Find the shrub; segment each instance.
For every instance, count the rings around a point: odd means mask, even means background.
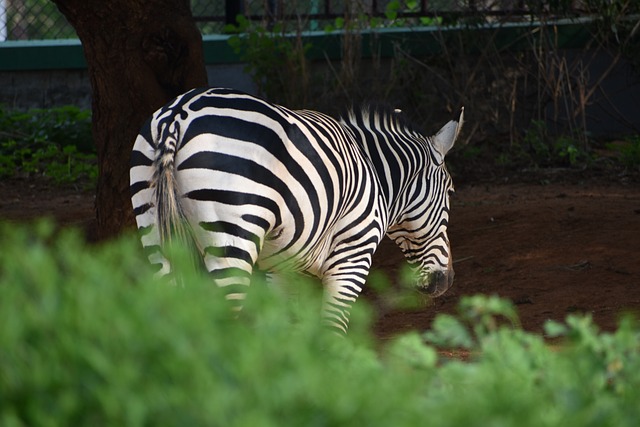
[[[42,176],[48,177],[58,184],[75,183],[82,180],[94,182],[97,177],[97,164],[91,136],[91,117],[90,112],[71,106],[48,109],[34,109],[26,112],[7,110],[0,107],[0,177],[8,177],[20,174]]]
[[[259,283],[251,288],[243,313],[234,318],[218,289],[196,274],[187,279],[188,287],[176,288],[153,278],[136,240],[129,238],[99,247],[87,247],[75,232],[54,233],[51,226],[41,224],[30,228],[2,226],[1,238],[0,262],[0,426],[137,425],[323,425],[412,426],[424,424],[459,426],[480,425],[533,426],[636,425],[640,412],[637,403],[640,393],[640,334],[637,325],[628,320],[613,334],[600,334],[588,317],[570,317],[565,324],[549,323],[547,334],[567,340],[557,349],[548,346],[542,337],[520,330],[515,310],[508,301],[480,296],[461,300],[458,316],[439,316],[426,337],[417,332],[401,336],[383,346],[370,339],[366,310],[360,304],[354,311],[353,327],[346,340],[323,330],[318,319],[318,290],[302,283],[295,305]],[[470,349],[470,361],[441,359],[434,345]]]
[[[616,144],[610,143],[606,147],[618,153],[619,159],[624,166],[630,170],[640,170],[640,135],[635,135],[637,136],[629,137],[623,144]]]

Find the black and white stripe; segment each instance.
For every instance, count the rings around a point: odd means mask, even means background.
[[[444,156],[454,143],[463,119],[450,122],[435,136],[428,139],[404,123],[399,113],[370,108],[351,112],[340,121],[314,111],[293,111],[237,91],[226,89],[196,89],[184,94],[156,112],[143,127],[133,148],[130,176],[133,206],[143,245],[162,275],[172,271],[164,249],[174,238],[190,245],[218,285],[228,289],[227,298],[241,300],[255,268],[268,272],[299,271],[321,277],[325,289],[324,315],[331,325],[345,331],[348,325],[348,310],[362,289],[371,264],[372,256],[385,232],[395,240],[419,274],[418,287],[434,294],[442,294],[451,284],[453,277],[447,232],[451,179],[444,166]]]

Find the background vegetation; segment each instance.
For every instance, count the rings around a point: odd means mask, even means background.
[[[630,0],[548,1],[524,1],[521,9],[529,13],[498,16],[483,2],[478,3],[474,13],[470,15],[467,2],[428,2],[433,16],[420,16],[420,1],[389,0],[378,5],[384,13],[371,17],[365,3],[355,1],[331,4],[344,14],[332,19],[309,19],[309,13],[319,13],[317,2],[286,2],[279,6],[278,15],[266,15],[263,2],[247,2],[245,12],[255,19],[239,17],[236,27],[200,23],[201,30],[234,33],[229,42],[245,62],[263,97],[293,108],[311,108],[337,115],[350,105],[383,100],[403,110],[419,126],[427,131],[436,129],[465,105],[468,125],[450,160],[455,175],[486,176],[546,168],[605,171],[614,176],[637,175],[640,170],[640,140],[637,135],[593,136],[586,129],[587,106],[604,97],[602,81],[623,60],[640,70],[640,3]],[[23,114],[0,109],[0,176],[48,176],[60,183],[88,181],[92,186],[97,173],[89,136],[88,113],[62,109],[53,112],[35,111]],[[76,36],[49,0],[30,0],[10,5],[6,21],[10,35],[22,30],[30,39]],[[394,45],[392,58],[380,55],[374,32],[392,27],[411,28],[431,25],[441,52],[417,57],[400,38]],[[341,33],[341,59],[309,61],[310,44],[303,36],[308,29]],[[558,18],[578,23],[578,14],[590,35],[581,55],[568,55],[555,29]],[[490,26],[497,28],[506,23],[523,25],[520,38],[506,42],[494,31],[484,31]],[[197,0],[191,3],[195,16],[224,16],[224,8]],[[601,76],[588,75],[590,66],[598,60],[594,52],[606,53],[611,61]],[[363,46],[363,32],[372,32],[371,46]],[[461,29],[451,38],[446,29],[453,26]],[[364,60],[363,49],[374,53]],[[71,129],[74,120],[80,129]],[[62,131],[70,132],[68,141]]]
[[[25,112],[6,109],[0,106],[0,178],[20,176],[27,177],[44,177],[52,180],[58,184],[81,184],[93,185],[97,177],[97,163],[91,133],[91,113],[72,106],[44,110],[38,109]]]
[[[218,290],[202,277],[192,276],[187,288],[176,288],[154,280],[133,236],[98,247],[86,247],[78,233],[56,233],[44,222],[31,227],[1,226],[0,244],[13,250],[0,251],[0,424],[6,426],[117,425],[121,426],[164,425],[322,425],[413,426],[427,423],[444,426],[494,425],[511,426],[635,426],[640,415],[640,327],[627,317],[615,333],[600,333],[588,317],[569,316],[565,323],[548,323],[546,338],[521,331],[514,307],[506,301],[482,296],[461,299],[457,316],[439,316],[427,334],[411,333],[382,344],[374,342],[369,334],[366,304],[357,305],[348,338],[339,338],[323,330],[318,320],[317,289],[301,285],[296,305],[261,285],[252,287],[244,312],[234,319]],[[438,348],[458,349],[468,355],[467,360],[444,358]]]
[[[302,31],[310,25],[303,19],[273,23],[240,18],[238,26],[227,29],[237,33],[229,42],[247,64],[247,68],[265,98],[288,106],[310,108],[336,114],[349,105],[384,100],[408,113],[413,121],[425,129],[435,129],[455,114],[462,104],[466,109],[469,126],[465,129],[465,139],[452,157],[453,163],[480,165],[515,170],[550,167],[608,169],[624,156],[628,171],[637,172],[637,139],[618,135],[594,136],[586,129],[588,106],[607,97],[602,86],[603,81],[624,58],[638,71],[640,67],[637,59],[640,48],[640,4],[629,0],[604,1],[591,0],[581,2],[583,21],[576,20],[573,2],[524,2],[530,14],[497,19],[489,10],[470,15],[449,15],[445,18],[405,18],[417,7],[417,2],[390,1],[386,5],[385,18],[370,17],[355,9],[325,26],[325,32],[341,30],[341,59],[310,63],[306,54],[311,48]],[[427,24],[436,26],[434,37],[439,44],[441,52],[416,57],[400,38],[395,45],[392,59],[375,55],[381,48],[376,45],[375,30],[398,26],[406,28]],[[580,22],[588,32],[588,41],[580,54],[568,54],[558,34],[556,24],[562,17],[568,22]],[[520,24],[522,31],[518,39],[507,41],[491,28],[498,28],[510,19]],[[609,62],[600,76],[590,76],[588,69],[602,59],[603,54]],[[374,52],[372,59],[363,60],[363,31],[373,31],[367,51]],[[453,36],[446,31],[451,25],[459,28]],[[612,106],[609,113],[618,114]]]

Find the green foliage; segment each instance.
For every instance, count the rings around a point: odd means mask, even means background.
[[[570,166],[575,166],[584,161],[586,162],[589,158],[589,157],[575,140],[565,136],[561,136],[554,141],[553,152],[557,157],[559,159]]]
[[[97,165],[91,137],[91,117],[89,112],[72,106],[49,109],[36,109],[25,112],[7,110],[0,107],[0,177],[13,176],[17,174],[42,175],[50,178],[58,184],[75,182],[86,180],[94,181],[97,176]]]
[[[549,323],[546,333],[566,341],[557,348],[548,346],[542,337],[520,330],[514,306],[499,298],[478,296],[461,299],[458,316],[439,316],[425,338],[438,346],[467,348],[472,356],[468,361],[441,359],[437,350],[416,332],[401,336],[382,346],[374,343],[367,331],[367,311],[356,308],[349,337],[342,339],[324,330],[318,318],[318,289],[299,283],[296,304],[258,283],[251,287],[243,313],[234,317],[218,289],[195,273],[181,289],[154,278],[133,236],[98,247],[87,247],[75,232],[55,233],[51,226],[42,223],[30,228],[1,226],[0,244],[13,250],[0,253],[0,426],[117,425],[122,426],[163,425],[321,425],[414,426],[429,423],[445,426],[493,425],[532,426],[636,425],[640,412],[640,328],[627,319],[614,334],[600,333],[588,317],[569,316],[566,323]]]
[[[441,315],[436,318],[431,330],[424,335],[427,341],[439,346],[459,348],[469,350],[477,348],[482,340],[498,331],[502,325],[506,323],[512,327],[519,327],[519,321],[516,310],[510,301],[491,296],[478,295],[462,297],[458,306],[458,316],[446,315]]]
[[[328,32],[345,29],[354,30],[365,28],[377,29],[380,28],[403,27],[409,27],[418,25],[425,26],[439,25],[443,23],[443,19],[439,17],[403,17],[403,14],[414,14],[420,11],[420,3],[415,0],[402,1],[398,0],[392,0],[386,3],[384,14],[384,18],[361,13],[356,17],[351,17],[348,21],[343,17],[339,17],[335,18],[334,22],[325,26],[324,31]]]
[[[452,361],[442,366],[436,373],[441,385],[448,387],[447,394],[458,397],[457,401],[441,401],[444,405],[437,410],[450,415],[445,425],[632,425],[640,410],[634,402],[639,397],[630,389],[640,384],[640,330],[631,318],[625,318],[616,333],[600,333],[590,317],[568,316],[566,323],[550,322],[546,325],[547,337],[564,339],[557,347],[549,346],[541,336],[527,333],[512,325],[515,309],[511,304],[493,297],[476,296],[462,299],[459,308],[459,316],[438,316],[431,331],[426,334],[427,341],[449,348],[462,348],[471,350],[472,360],[467,363]]]
[[[305,94],[308,82],[306,53],[312,45],[303,41],[300,34],[296,36],[287,35],[285,27],[280,23],[276,23],[271,29],[267,29],[261,25],[253,23],[242,16],[237,16],[238,26],[227,26],[226,30],[234,35],[230,37],[228,43],[242,59],[247,64],[245,70],[251,75],[265,97],[272,99],[281,99],[290,107],[298,106],[303,107],[305,103],[304,96],[299,98],[298,94]]]
[[[544,121],[533,120],[529,129],[525,133],[523,140],[523,142],[530,151],[534,157],[534,160],[539,161],[547,161],[550,156],[551,151],[548,144],[546,143],[547,137],[547,130]]]
[[[503,166],[524,165],[538,167],[583,167],[589,165],[592,159],[590,151],[585,145],[568,135],[554,136],[550,134],[544,121],[532,120],[522,139],[514,141],[509,148],[501,152],[496,159],[496,163]]]
[[[625,167],[632,170],[640,170],[640,136],[629,137],[623,144],[608,144],[606,147],[617,152],[620,160]]]
[[[601,91],[599,87],[622,57],[634,64],[640,59],[636,20],[629,18],[639,11],[640,3],[635,0],[588,0],[579,11],[571,0],[525,1],[521,6],[532,13],[526,16],[494,15],[495,9],[480,7],[472,16],[454,11],[449,1],[437,0],[428,2],[428,10],[440,14],[437,18],[418,17],[423,2],[411,0],[391,0],[378,4],[384,12],[375,17],[367,15],[371,5],[358,2],[345,2],[342,15],[328,22],[306,14],[318,12],[317,2],[311,2],[307,12],[289,13],[299,19],[273,23],[242,20],[230,42],[246,62],[260,90],[269,100],[289,106],[313,109],[336,115],[346,106],[379,101],[388,102],[412,115],[411,119],[426,130],[443,122],[446,112],[465,104],[473,125],[465,128],[466,140],[478,142],[457,148],[464,160],[478,160],[478,166],[487,167],[494,162],[501,166],[521,169],[528,168],[567,167],[577,169],[609,167],[612,161],[594,158],[599,154],[589,137],[587,107]],[[431,33],[442,54],[414,56],[410,43],[399,36],[388,46],[385,40],[376,36],[376,29],[392,27],[412,28],[420,25],[457,26],[456,31],[435,31]],[[340,37],[340,60],[329,59],[310,66],[304,57],[311,47],[304,40],[302,29],[323,27],[328,32],[339,31],[330,38]],[[595,45],[611,52],[613,63],[598,80],[588,79],[588,73],[596,58],[587,51]],[[584,22],[588,37],[567,27],[556,27],[555,18],[575,18],[577,13],[594,19],[591,23]],[[530,19],[532,25],[518,26],[518,35],[507,36],[500,31],[486,31],[495,24]],[[632,143],[620,158],[626,167],[634,168],[636,155]],[[566,55],[567,44],[585,44],[586,54]],[[547,129],[548,123],[553,123],[558,129]],[[472,171],[473,167],[459,166]]]
[[[401,18],[402,13],[416,13],[420,11],[420,2],[415,0],[390,0],[385,7],[385,16],[388,21],[381,26],[392,27],[400,27],[416,25],[422,25],[426,26],[435,25],[439,25],[443,23],[442,18],[438,17],[433,18],[429,17],[409,18]]]

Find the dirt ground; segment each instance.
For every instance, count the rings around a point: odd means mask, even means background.
[[[640,186],[636,184],[517,184],[465,186],[458,189],[453,199],[449,233],[454,257],[455,280],[453,287],[444,295],[417,311],[383,313],[377,324],[377,334],[384,338],[400,330],[426,329],[437,313],[453,313],[460,296],[480,293],[508,298],[516,304],[523,327],[527,330],[540,333],[547,318],[562,321],[569,313],[590,313],[602,330],[614,330],[621,314],[627,312],[640,313]],[[375,264],[393,274],[403,257],[389,240],[377,253]]]
[[[457,184],[457,191],[452,200],[450,232],[456,275],[454,285],[447,294],[426,304],[421,308],[408,311],[385,310],[378,299],[378,319],[375,326],[377,336],[383,339],[401,331],[427,329],[437,313],[453,313],[460,296],[480,293],[499,295],[510,299],[516,304],[524,329],[542,333],[542,325],[547,319],[562,320],[570,313],[590,313],[602,330],[613,330],[621,313],[630,311],[640,313],[640,185],[636,182],[600,182],[592,178],[588,183],[523,183]],[[82,227],[91,235],[93,224],[93,196],[90,192],[69,188],[58,188],[46,183],[23,179],[0,181],[0,219],[20,222],[43,216],[53,217],[61,224]],[[386,240],[375,255],[374,266],[394,278],[404,261],[400,252],[390,241]]]

